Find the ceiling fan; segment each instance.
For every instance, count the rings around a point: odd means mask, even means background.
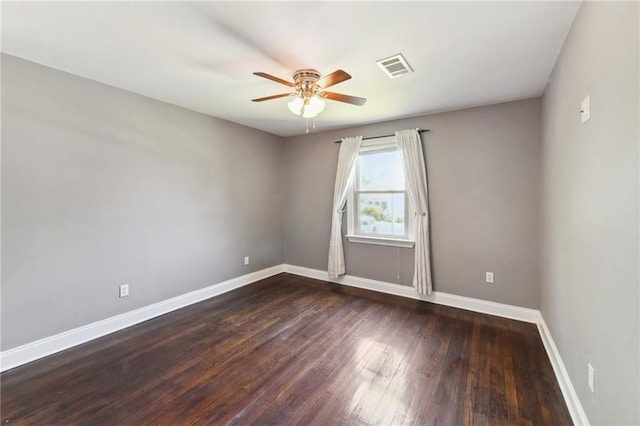
[[[366,102],[365,98],[357,97],[333,92],[325,91],[324,89],[350,79],[351,75],[342,70],[338,70],[323,77],[319,72],[313,69],[301,69],[294,72],[293,76],[293,82],[287,81],[269,74],[261,72],[254,72],[255,75],[277,82],[292,88],[296,91],[293,92],[280,94],[254,99],[253,102],[258,102],[290,96],[296,97],[288,104],[289,109],[296,115],[301,115],[306,118],[313,118],[324,109],[324,102],[321,98],[362,106]]]

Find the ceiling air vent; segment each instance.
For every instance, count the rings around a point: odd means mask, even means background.
[[[377,61],[376,62],[389,78],[393,79],[404,75],[409,73],[413,71],[402,54],[398,54],[393,56]]]

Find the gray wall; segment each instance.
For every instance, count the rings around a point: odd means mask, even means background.
[[[283,143],[281,138],[150,99],[9,56],[2,57],[2,350],[102,319],[283,262]],[[118,284],[130,283],[130,297],[118,299]],[[252,258],[249,266],[242,265],[245,254]]]
[[[639,279],[639,116],[639,55],[638,3],[583,2],[553,72],[543,100],[543,154],[541,311],[552,334],[579,398],[592,424],[640,424]],[[587,94],[591,95],[591,120],[581,126],[579,115],[580,102]],[[596,393],[592,395],[587,386],[587,361],[592,364],[596,372]]]
[[[434,289],[438,291],[538,309],[539,170],[541,127],[540,98],[514,102],[381,123],[329,132],[321,132],[287,139],[285,149],[285,263],[326,271],[332,197],[339,145],[332,142],[345,136],[393,134],[395,130],[410,128],[430,129],[423,137],[428,177],[432,235]],[[413,250],[344,242],[347,274],[411,286],[413,270]],[[495,284],[485,284],[485,271],[495,272]]]

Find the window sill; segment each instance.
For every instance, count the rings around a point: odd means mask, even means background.
[[[413,248],[416,242],[409,240],[377,237],[358,235],[347,235],[348,242],[369,244],[390,246],[394,247],[409,248]]]

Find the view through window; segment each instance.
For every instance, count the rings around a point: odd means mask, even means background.
[[[353,196],[353,203],[355,214],[352,233],[358,235],[406,239],[408,235],[408,219],[407,196],[405,188],[405,179],[400,155],[394,139],[377,144],[363,145],[358,161]]]

